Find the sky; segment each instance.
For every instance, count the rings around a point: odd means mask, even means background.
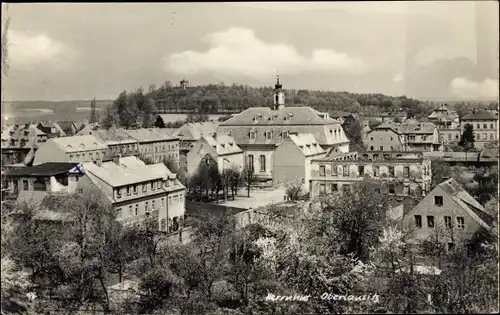
[[[159,86],[170,80],[174,85],[184,78],[194,85],[223,82],[261,86],[273,86],[278,71],[284,88],[342,91],[358,93],[380,93],[430,99],[496,99],[498,95],[498,1],[481,1],[480,9],[471,1],[431,1],[365,2],[196,3],[38,3],[10,4],[6,13],[11,19],[8,34],[8,57],[10,65],[8,78],[2,80],[4,100],[47,100],[51,101],[99,99],[114,99],[122,90],[148,89],[151,84]]]

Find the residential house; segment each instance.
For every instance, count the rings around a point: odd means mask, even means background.
[[[398,126],[398,133],[403,136],[403,151],[410,151],[427,152],[442,151],[443,147],[440,141],[438,128],[433,123],[425,122],[420,123],[412,120],[409,120],[404,123]]]
[[[309,134],[303,134],[291,135],[280,143],[273,155],[273,184],[284,183],[299,180],[304,183],[308,183],[309,181],[311,162],[314,159],[323,157],[326,155],[327,151],[323,149],[313,135],[308,133]],[[308,185],[305,185],[307,190]]]
[[[179,150],[180,158],[179,156],[180,166],[187,170],[187,154],[198,140],[204,135],[211,136],[217,133],[217,129],[220,123],[216,121],[206,121],[208,122],[186,123],[174,132],[172,135],[179,138]]]
[[[444,144],[448,144],[458,142],[460,138],[460,127],[459,116],[456,111],[449,110],[446,104],[445,104],[436,109],[427,117],[430,122],[436,125],[439,131],[440,142]]]
[[[431,236],[438,236],[440,242],[448,244],[448,248],[454,247],[454,239],[462,239],[471,237],[479,230],[489,231],[494,219],[482,206],[453,179],[448,179],[438,185],[412,210],[405,217],[403,222],[406,227],[415,228],[415,237],[421,240],[429,238]]]
[[[76,135],[76,134],[79,130],[79,129],[74,121],[58,121],[56,122],[61,128],[67,136],[71,136]]]
[[[352,123],[358,119],[357,115],[347,112],[339,111],[337,112],[330,113],[329,117],[335,120],[336,120],[342,124],[347,123],[345,124],[349,124]]]
[[[99,124],[97,123],[91,123],[84,125],[82,124],[79,131],[75,134],[76,136],[87,135],[92,135],[92,132],[99,129]]]
[[[118,156],[112,161],[104,162],[100,165],[92,163],[83,163],[82,167],[85,175],[80,181],[80,187],[83,193],[87,190],[92,191],[96,188],[101,191],[104,197],[118,213],[118,220],[126,224],[136,224],[142,222],[145,218],[150,216],[158,218],[159,230],[166,232],[175,232],[182,226],[185,212],[185,188],[168,168],[162,163],[147,165],[135,156],[123,157]]]
[[[382,112],[378,114],[362,114],[363,118],[369,121],[371,120],[383,122],[394,123],[401,123],[405,122],[407,117],[407,113],[401,111],[399,112]]]
[[[367,133],[364,138],[364,144],[368,151],[403,151],[403,146],[404,136],[399,133],[397,125],[393,124],[394,123],[383,122],[372,130]]]
[[[461,134],[465,130],[465,126],[469,124],[473,126],[475,138],[474,144],[477,149],[481,149],[485,146],[492,143],[496,142],[498,139],[498,117],[490,112],[486,111],[474,111],[473,113],[465,116],[461,118],[460,122]]]
[[[48,138],[62,137],[66,136],[66,134],[58,124],[54,122],[47,121],[43,121],[43,122],[38,123],[37,128],[46,134],[47,134]]]
[[[105,152],[104,160],[111,160],[115,156],[119,154],[122,156],[128,156],[137,155],[139,152],[139,142],[131,136],[122,128],[112,129],[107,130],[101,129],[87,130],[88,134],[94,136],[103,143],[107,145],[107,149]]]
[[[418,152],[411,153],[401,152],[371,152],[359,153],[355,152],[340,154],[329,152],[325,157],[312,160],[311,164],[310,187],[311,199],[322,194],[326,194],[346,191],[353,184],[363,180],[367,177],[376,180],[381,181],[387,184],[388,194],[402,197],[413,195],[425,195],[429,189],[431,184],[431,161],[424,158],[422,153]]]
[[[273,175],[273,155],[278,145],[292,134],[311,133],[324,150],[332,148],[339,152],[349,152],[349,141],[345,134],[341,124],[337,121],[329,117],[329,113],[321,113],[307,106],[285,107],[284,94],[278,77],[274,92],[274,107],[251,107],[236,115],[219,125],[218,132],[230,134],[245,153],[245,164],[254,171],[255,180],[266,181],[272,181]]]
[[[102,160],[108,147],[93,135],[84,135],[80,136],[76,136],[47,139],[47,142],[40,146],[35,155],[33,165],[37,165],[49,162],[73,162],[77,163],[84,162],[98,162]]]
[[[5,128],[2,132],[2,148],[1,152],[3,165],[22,163],[29,158],[30,152],[32,153],[37,150],[40,145],[48,141],[48,136],[44,132],[40,130],[33,124],[27,124],[23,125],[13,125]],[[25,161],[29,164],[30,161]]]
[[[222,134],[216,134],[212,135],[204,135],[198,140],[187,154],[187,169],[189,176],[195,173],[200,163],[211,163],[212,161],[217,163],[219,171],[222,173],[224,169],[236,168],[239,172],[242,170],[244,163],[244,155],[242,150],[236,143],[235,139],[228,135]]]
[[[82,175],[78,170],[78,163],[60,162],[49,162],[34,166],[15,169],[5,172],[5,176],[8,192],[8,198],[35,204],[42,200],[45,195],[50,194],[61,194],[76,193],[78,181]]]
[[[161,162],[165,159],[170,158],[178,165],[179,161],[179,139],[175,136],[169,134],[160,128],[139,128],[141,129],[127,130],[122,129],[123,131],[138,142],[139,153],[150,158],[157,163]]]

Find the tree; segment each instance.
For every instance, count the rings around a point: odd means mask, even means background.
[[[173,157],[169,155],[170,156],[165,157],[162,162],[172,173],[178,173],[179,169],[178,161],[176,161]]]
[[[98,119],[96,111],[96,99],[94,98],[91,102],[91,111],[90,116],[89,123],[94,123],[98,122]]]
[[[498,191],[498,168],[494,167],[488,171],[484,170],[475,174],[473,179],[478,183],[477,189],[476,187],[473,193],[476,197],[479,202],[484,206],[488,201],[496,196]]]
[[[245,167],[242,172],[243,176],[243,180],[247,188],[247,197],[250,197],[250,192],[252,184],[255,182],[255,177],[253,168],[251,168]]]
[[[139,153],[135,156],[147,165],[156,164],[156,163],[152,157],[143,154],[143,153]]]
[[[364,151],[364,146],[362,136],[363,131],[361,126],[358,120],[353,120],[352,122],[348,120],[346,120],[342,126],[345,132],[347,137],[351,142],[352,150],[354,150],[360,152]]]
[[[159,128],[166,128],[165,124],[163,120],[160,116],[158,116],[155,121],[154,126],[154,127]]]
[[[289,200],[293,201],[297,201],[301,196],[302,198],[303,190],[303,185],[301,180],[297,180],[286,184],[285,194],[286,194]]]
[[[465,151],[471,151],[474,147],[475,137],[474,132],[473,125],[469,124],[466,124],[464,130],[463,135],[462,133],[461,138],[459,144],[464,150]]]

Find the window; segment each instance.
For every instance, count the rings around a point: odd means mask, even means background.
[[[164,198],[161,198],[161,205],[163,209],[164,206]]]
[[[346,184],[345,183],[342,187],[343,191],[343,193],[347,193],[350,192],[350,185]]]
[[[331,166],[331,175],[333,176],[337,176],[338,174],[337,165],[333,164]]]
[[[490,140],[493,140],[494,138],[494,134],[492,133],[490,133]]]
[[[393,141],[393,137],[390,137],[390,140]]]
[[[121,198],[122,194],[121,196],[121,190],[119,187],[117,190],[117,198]]]
[[[449,132],[448,136],[448,140],[451,140],[452,138],[452,136]]]
[[[252,155],[248,155],[248,165],[249,171],[253,171],[254,169],[254,156]]]
[[[166,227],[166,221],[165,219],[161,219],[160,227],[161,231],[165,231]]]
[[[133,188],[133,193],[136,194],[138,193],[138,190],[137,185],[134,185]]]
[[[457,217],[457,228],[460,229],[464,229],[464,217]]]
[[[359,175],[358,174],[359,177],[364,176],[364,167],[363,165],[359,165],[358,168],[358,173]]]
[[[351,175],[350,174],[349,166],[347,165],[343,167],[343,176],[347,177]]]
[[[178,196],[176,195],[177,196],[173,196],[173,204],[176,205],[179,203],[178,200]]]
[[[325,184],[320,184],[320,194],[325,194],[326,192],[326,188]]]
[[[122,212],[122,208],[117,208],[117,212],[119,215],[119,216],[123,217],[124,215]]]
[[[487,127],[488,129],[487,124],[483,124],[483,129],[487,129]]]
[[[410,187],[408,186],[404,186],[403,193],[405,196],[409,196],[410,194]]]
[[[272,132],[270,131],[266,131],[266,139],[271,140],[272,138]]]
[[[416,215],[414,216],[415,222],[415,226],[418,228],[422,228],[422,219],[421,215]]]
[[[148,212],[149,210],[149,202],[145,202],[145,211]]]
[[[155,200],[153,200],[152,203],[152,210],[156,209],[155,208]]]
[[[265,155],[260,155],[260,172],[265,172],[266,170],[266,159]]]
[[[143,184],[142,189],[143,192],[147,192],[147,185],[145,184]]]
[[[391,194],[395,194],[395,185],[391,183],[388,185],[389,189],[389,193]]]
[[[448,251],[452,251],[454,249],[455,245],[454,243],[448,243]]]
[[[132,205],[130,205],[129,208],[129,216],[132,216]],[[136,214],[137,216],[137,211]]]
[[[452,227],[452,220],[451,216],[444,216],[445,227],[451,229]]]
[[[79,188],[78,190],[77,188],[77,193],[82,194],[83,194],[83,189]]]
[[[434,228],[434,216],[427,216],[427,227],[430,228]]]
[[[490,129],[494,129],[494,124],[490,124]]]
[[[172,204],[172,198],[170,195],[168,198],[168,203],[170,207]]]
[[[283,131],[282,134],[282,138],[284,139],[288,138],[288,131]]]
[[[370,137],[370,140],[373,141],[375,139],[372,137]]]
[[[374,151],[374,146],[370,146],[370,150],[373,151]]]
[[[380,151],[383,151],[384,150],[382,145],[381,147],[380,145]]]
[[[394,149],[394,147],[392,146],[390,146],[390,150],[393,151]]]
[[[23,180],[23,190],[28,190],[29,188],[28,184],[28,180]]]
[[[388,168],[389,172],[389,175],[390,177],[394,177],[394,168],[393,166],[389,166]]]
[[[332,184],[331,187],[331,191],[333,192],[337,192],[338,190],[338,184]]]
[[[139,206],[137,203],[135,206],[135,212],[137,216],[139,212]]]
[[[443,196],[434,196],[434,204],[437,206],[443,206]]]
[[[256,131],[250,131],[249,136],[250,139],[256,139]]]
[[[127,195],[131,195],[131,190],[130,186],[127,186],[126,189]]]
[[[403,174],[405,178],[408,178],[409,176],[410,171],[410,167],[406,166],[405,165]]]
[[[319,175],[322,176],[326,176],[325,165],[320,165],[319,170]]]
[[[478,129],[480,129],[480,124],[477,124],[476,127]]]
[[[160,189],[161,187],[161,181],[157,181],[157,189]]]
[[[425,135],[423,135],[422,138],[423,141],[426,141],[427,140],[427,136]]]

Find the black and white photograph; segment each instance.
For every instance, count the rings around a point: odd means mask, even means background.
[[[499,0],[459,1],[405,1],[241,2],[52,2],[1,3],[1,315],[89,315],[94,314],[217,315],[402,314],[496,314],[499,308]]]

